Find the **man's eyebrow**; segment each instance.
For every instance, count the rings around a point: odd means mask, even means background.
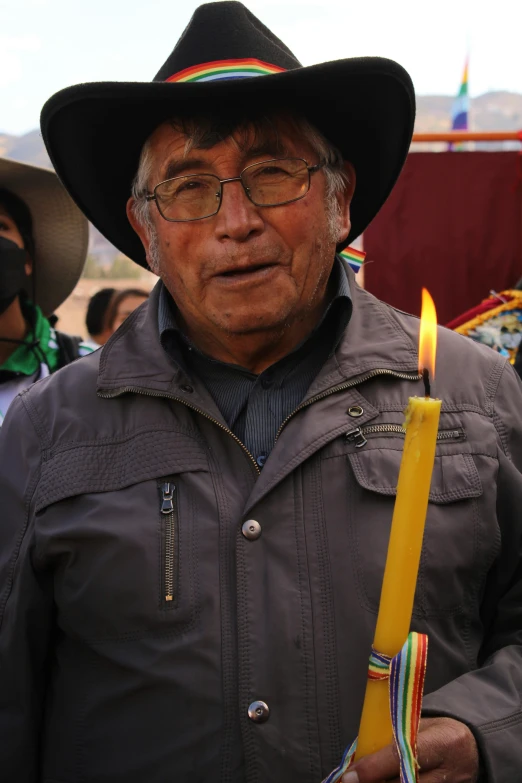
[[[257,142],[243,150],[243,159],[246,160],[249,158],[264,156],[268,158],[277,158],[283,156],[285,157],[289,155],[289,151],[280,140],[263,140],[258,142]]]
[[[243,163],[246,164],[248,160],[257,157],[266,156],[267,159],[276,158],[283,156],[288,156],[289,153],[286,147],[279,141],[264,140],[242,149],[242,155]],[[201,159],[188,157],[181,159],[171,159],[166,165],[163,171],[162,180],[172,179],[178,176],[182,176],[185,172],[192,170],[207,170],[211,168],[208,162]]]
[[[180,176],[186,171],[194,169],[200,170],[209,168],[209,163],[200,159],[186,158],[184,159],[171,159],[166,165],[163,171],[162,181],[165,180]]]

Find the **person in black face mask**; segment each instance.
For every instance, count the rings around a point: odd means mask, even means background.
[[[52,171],[0,158],[0,427],[11,400],[21,391],[35,381],[53,372],[79,356],[91,350],[79,340],[54,330],[46,319],[69,295],[79,279],[86,257],[88,237],[88,224]]]

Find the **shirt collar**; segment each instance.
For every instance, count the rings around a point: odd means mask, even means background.
[[[347,325],[351,315],[352,304],[349,280],[340,257],[336,255],[330,278],[331,282],[331,287],[334,293],[331,300],[314,332],[318,329],[335,305],[335,309],[341,308],[343,315],[340,319],[333,348],[335,350]],[[172,338],[176,335],[181,335],[181,331],[176,320],[176,305],[166,287],[162,282],[159,294],[158,307],[158,326],[161,345],[167,352],[171,354]]]

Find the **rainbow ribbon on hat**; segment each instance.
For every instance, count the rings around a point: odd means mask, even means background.
[[[418,764],[416,759],[417,745],[417,737],[420,719],[427,658],[428,636],[412,632],[400,652],[393,659],[372,649],[369,663],[368,676],[369,680],[382,680],[389,679],[390,708],[394,738],[400,761],[400,783],[416,783],[418,779]],[[338,783],[353,762],[357,744],[357,738],[344,752],[340,765],[329,774],[322,783]]]
[[[355,273],[359,272],[364,262],[366,256],[365,252],[356,250],[356,248],[348,247],[341,251],[340,256],[344,259]]]
[[[284,68],[260,60],[256,58],[244,58],[242,59],[232,59],[220,60],[198,64],[187,68],[167,78],[165,82],[189,83],[248,78],[285,72]]]

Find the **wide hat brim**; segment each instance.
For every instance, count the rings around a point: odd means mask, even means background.
[[[33,261],[33,285],[27,293],[47,316],[67,299],[79,280],[86,258],[89,236],[88,223],[53,171],[0,157],[0,187],[9,190],[23,200],[30,211],[32,219],[35,254]]]
[[[383,58],[353,58],[307,67],[302,67],[271,75],[233,80],[204,82],[94,83],[69,87],[54,95],[44,106],[41,117],[42,134],[52,162],[60,178],[78,206],[103,235],[121,251],[142,266],[147,266],[143,246],[128,221],[125,209],[144,142],[157,126],[168,118],[235,111],[240,106],[246,112],[249,104],[257,112],[263,107],[301,113],[322,132],[354,166],[357,180],[351,211],[352,228],[344,246],[361,234],[383,205],[399,175],[409,150],[415,117],[415,95],[410,77],[399,64]]]

